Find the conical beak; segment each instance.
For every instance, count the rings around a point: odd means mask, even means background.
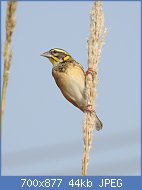
[[[40,55],[41,56],[45,56],[43,57],[51,58],[52,56],[50,52],[45,52]]]

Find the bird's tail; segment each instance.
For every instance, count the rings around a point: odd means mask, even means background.
[[[100,120],[96,114],[95,110],[93,111],[91,111],[91,113],[93,116],[95,120],[94,122],[93,120],[93,125],[96,130],[98,131],[102,129],[103,128],[103,124]],[[84,112],[85,112],[84,109],[80,109]]]
[[[96,114],[95,112],[95,127],[97,131],[101,130],[103,128],[103,124],[102,123]]]

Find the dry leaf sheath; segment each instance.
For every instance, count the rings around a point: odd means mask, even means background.
[[[9,75],[11,64],[12,52],[11,47],[12,37],[16,22],[15,15],[17,4],[17,2],[13,1],[8,1],[7,4],[6,21],[6,36],[4,48],[4,55],[3,53],[4,59],[4,63],[3,80],[2,91],[1,108],[1,114],[3,114],[4,110],[6,94],[7,87],[8,83]]]
[[[104,42],[104,38],[106,33],[106,30],[104,26],[104,16],[102,8],[102,2],[98,1],[94,2],[92,8],[90,18],[90,34],[88,42],[88,69],[91,68],[95,71],[90,74],[86,75],[86,90],[85,88],[86,94],[86,105],[91,105],[91,110],[95,110],[96,87],[97,85],[97,77],[98,65],[100,61],[101,53]],[[83,128],[84,130],[84,149],[82,163],[82,175],[84,176],[87,174],[87,170],[89,158],[89,152],[91,147],[92,141],[92,134],[94,126],[95,118],[93,112],[86,112],[84,118]]]

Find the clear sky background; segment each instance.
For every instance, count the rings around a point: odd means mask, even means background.
[[[73,57],[87,69],[87,42],[89,31],[89,15],[92,4],[90,1],[83,2],[79,1],[75,2],[64,2],[18,2],[17,17],[17,22],[12,45],[13,55],[10,77],[7,94],[6,104],[2,130],[2,175],[81,175],[81,168],[83,149],[83,133],[82,129],[83,113],[68,102],[62,95],[55,83],[51,74],[52,66],[48,60],[40,56],[40,54],[52,48],[57,47],[64,49],[70,53]],[[140,2],[104,2],[104,8],[106,25],[109,30],[99,67],[99,77],[97,103],[97,114],[104,124],[103,130],[99,132],[95,132],[90,158],[88,170],[88,175],[140,175],[140,51]],[[5,34],[5,18],[6,2],[2,2],[2,49],[4,44]]]

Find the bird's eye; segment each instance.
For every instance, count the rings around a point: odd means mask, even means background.
[[[58,52],[55,50],[51,51],[55,54]]]

